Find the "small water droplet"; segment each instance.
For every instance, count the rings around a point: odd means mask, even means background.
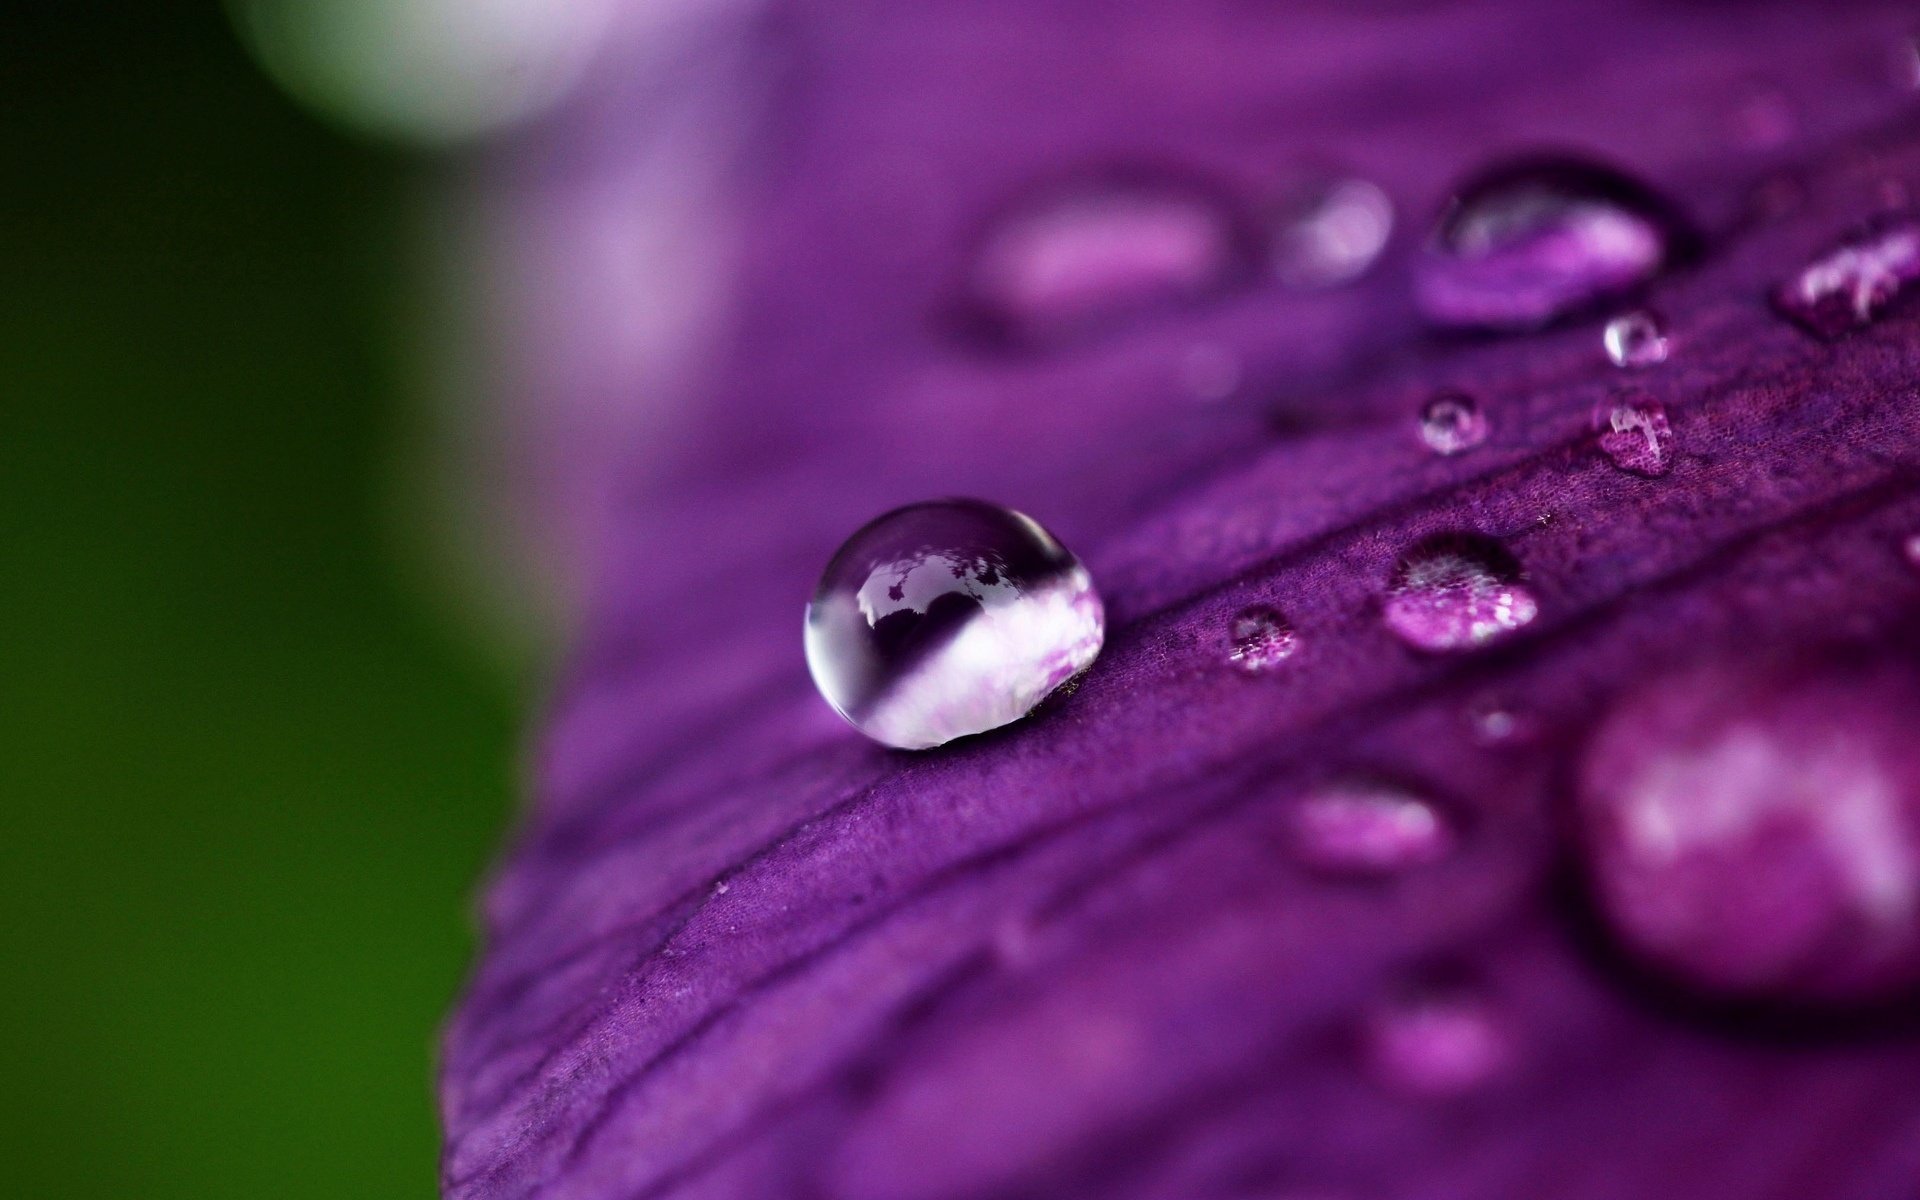
[[[885,514],[853,534],[830,561],[806,613],[806,651],[809,668],[822,695],[856,728],[888,746],[918,750],[1011,723],[1092,663],[1105,633],[1102,604],[1084,567],[1036,522],[1009,509],[969,499],[916,504]]]
[[[1920,533],[1909,534],[1902,542],[1902,551],[1908,562],[1916,568],[1920,568]]]
[[[1594,417],[1599,447],[1618,469],[1649,478],[1658,478],[1667,474],[1673,464],[1675,439],[1664,406],[1643,392],[1629,392],[1596,406]]]
[[[1286,286],[1307,290],[1327,288],[1350,282],[1365,273],[1378,259],[1390,237],[1395,218],[1391,199],[1377,186],[1362,179],[1344,178],[1318,181],[1299,187],[1279,205],[1274,219],[1271,246],[1271,265],[1274,275]]]
[[[1217,403],[1231,397],[1241,386],[1244,373],[1240,358],[1226,347],[1212,343],[1201,343],[1188,348],[1181,361],[1179,369],[1181,388],[1193,399],[1202,403]]]
[[[1228,204],[1203,185],[1174,176],[1137,173],[1084,178],[1023,199],[990,223],[972,253],[964,291],[969,313],[992,334],[1017,340],[1042,341],[1074,335],[1145,309],[1188,303],[1215,293],[1249,274],[1249,239]]]
[[[1440,326],[1510,330],[1533,329],[1636,288],[1691,252],[1694,236],[1674,208],[1644,185],[1611,168],[1573,158],[1524,160],[1494,169],[1460,187],[1415,266],[1415,297],[1425,317]]]
[[[1920,982],[1920,754],[1912,736],[1912,714],[1920,711],[1920,684],[1906,666],[1824,656],[1789,662],[1728,661],[1653,680],[1629,695],[1600,722],[1582,757],[1577,777],[1576,850],[1599,915],[1626,950],[1659,972],[1711,993],[1768,1001],[1851,1001],[1884,998]]]
[[[1459,454],[1483,443],[1490,433],[1490,422],[1476,400],[1463,392],[1447,390],[1436,394],[1423,405],[1419,420],[1419,431],[1423,442],[1434,452],[1444,456]]]
[[[1408,1094],[1436,1098],[1458,1096],[1482,1088],[1506,1067],[1511,1053],[1507,1038],[1488,1005],[1476,995],[1462,990],[1433,990],[1395,997],[1369,1014],[1364,1031],[1365,1054],[1372,1073],[1383,1084]]]
[[[1609,360],[1617,367],[1633,369],[1650,367],[1666,361],[1670,350],[1670,340],[1664,320],[1652,310],[1640,309],[1617,315],[1608,321],[1603,331],[1603,344]]]
[[[1427,651],[1452,651],[1479,647],[1529,624],[1539,612],[1536,600],[1522,582],[1519,561],[1495,539],[1477,534],[1451,533],[1426,538],[1400,559],[1390,579],[1382,613],[1390,630],[1410,646]]]
[[[1289,833],[1296,857],[1311,869],[1340,875],[1387,876],[1439,861],[1452,851],[1456,838],[1450,823],[1432,801],[1408,789],[1377,781],[1345,780],[1324,783],[1305,796],[1290,811]]]
[[[1829,248],[1771,294],[1776,310],[1819,338],[1830,341],[1875,322],[1900,295],[1920,279],[1920,223],[1913,213],[1881,214]]]
[[[1482,696],[1469,703],[1463,715],[1470,735],[1477,744],[1489,747],[1505,746],[1529,740],[1536,732],[1535,719],[1520,706],[1496,696]]]
[[[1293,627],[1277,609],[1267,605],[1252,605],[1239,612],[1230,622],[1228,659],[1234,668],[1247,676],[1265,674],[1293,655],[1298,647],[1298,636]]]

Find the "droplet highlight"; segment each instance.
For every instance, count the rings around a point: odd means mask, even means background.
[[[883,515],[854,534],[830,560],[806,613],[806,659],[817,687],[833,708],[870,738],[896,748],[922,749],[1012,723],[1093,662],[1105,636],[1103,606],[1084,567],[1041,526],[1015,511],[975,500],[947,500],[909,506]]]
[[[1311,182],[1297,188],[1278,205],[1272,223],[1270,258],[1272,274],[1285,286],[1302,290],[1318,290],[1349,283],[1367,272],[1377,261],[1390,239],[1395,220],[1393,202],[1379,187],[1363,179],[1341,178]]]
[[[1444,534],[1426,538],[1401,558],[1390,578],[1382,612],[1388,628],[1406,644],[1423,651],[1444,652],[1472,649],[1500,639],[1529,624],[1538,614],[1537,600],[1523,583],[1520,562],[1498,540],[1478,534]]]
[[[1298,648],[1298,634],[1280,611],[1270,605],[1258,604],[1243,609],[1229,622],[1227,659],[1232,668],[1244,675],[1255,676],[1268,673],[1292,656]]]
[[[1670,339],[1664,319],[1651,310],[1640,309],[1620,314],[1610,319],[1604,327],[1602,340],[1607,357],[1612,364],[1623,369],[1643,369],[1663,363],[1670,354]]]
[[[1910,212],[1881,215],[1818,255],[1796,275],[1776,288],[1771,298],[1776,310],[1814,336],[1831,341],[1873,324],[1920,278],[1920,219]]]
[[[1402,1093],[1429,1098],[1455,1097],[1479,1090],[1500,1075],[1510,1062],[1510,1041],[1489,1005],[1477,994],[1448,988],[1397,996],[1375,1007],[1367,1018],[1363,1032],[1363,1048],[1370,1071],[1382,1084]]]
[[[1026,198],[989,223],[970,255],[962,305],[974,323],[992,336],[1021,341],[1045,341],[1083,334],[1144,311],[1191,303],[1221,291],[1249,273],[1249,238],[1227,203],[1204,186],[1176,176],[1142,173],[1082,179]]]
[[[1419,414],[1419,432],[1424,445],[1441,456],[1456,455],[1481,445],[1489,435],[1492,425],[1476,399],[1462,392],[1449,390],[1435,394],[1424,403]]]
[[[1593,414],[1598,446],[1611,462],[1622,471],[1648,478],[1660,478],[1671,470],[1675,454],[1675,439],[1664,405],[1644,393],[1634,392],[1618,396],[1598,406]]]
[[[1920,747],[1912,737],[1912,714],[1920,711],[1920,689],[1910,668],[1872,661],[1820,657],[1785,663],[1723,662],[1660,678],[1632,693],[1600,722],[1581,757],[1577,778],[1576,847],[1595,910],[1618,943],[1645,967],[1699,991],[1742,1000],[1791,1004],[1875,1001],[1920,984]]]
[[[1444,212],[1415,267],[1415,299],[1427,320],[1442,327],[1515,331],[1533,329],[1636,289],[1691,253],[1696,239],[1673,206],[1641,183],[1609,167],[1573,158],[1523,160],[1496,168],[1465,184]]]
[[[1296,858],[1314,871],[1346,876],[1389,876],[1442,860],[1455,846],[1455,833],[1441,809],[1423,795],[1396,785],[1371,780],[1342,780],[1324,783],[1300,799],[1289,812],[1289,834]]]

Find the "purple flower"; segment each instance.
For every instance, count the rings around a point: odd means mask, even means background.
[[[1905,32],[1896,9],[1865,5],[1290,5],[932,0],[697,10],[677,42],[616,43],[592,88],[506,156],[490,185],[511,378],[525,389],[520,494],[588,583],[580,634],[537,736],[528,815],[485,894],[486,951],[446,1032],[440,1080],[448,1196],[483,1198],[1415,1197],[1904,1200],[1920,1180],[1920,777],[1915,748],[1920,576],[1902,548],[1920,526],[1920,315],[1898,278],[1873,284],[1871,313],[1825,342],[1773,310],[1778,294],[1920,177],[1915,108],[1890,71]],[[943,495],[984,495],[1042,520],[1093,573],[1108,612],[1106,648],[1078,685],[1007,728],[921,754],[885,751],[846,727],[810,686],[798,625],[821,568],[847,534],[890,507]],[[1025,304],[1069,297],[1072,337],[1006,340],[949,319],[988,222],[1050,179],[1170,171],[1234,208],[1220,228],[1258,230],[1329,165],[1373,185],[1400,213],[1383,253],[1341,287],[1297,289],[1265,268],[1210,271],[1225,241],[1171,235],[1113,269],[1091,236],[1015,290]],[[1502,339],[1432,332],[1413,297],[1428,234],[1455,184],[1544,146],[1628,173],[1698,228],[1698,259],[1645,279],[1646,244],[1602,273],[1589,310],[1532,275],[1559,323]],[[1623,384],[1601,330],[1626,293],[1651,295],[1671,350]],[[1473,398],[1486,436],[1452,455],[1422,440],[1420,409],[1443,388]],[[1288,650],[1258,672],[1242,668],[1250,610],[1283,622]],[[1738,134],[1756,87],[1788,125],[1755,146]],[[1540,241],[1562,263],[1614,223],[1583,220]],[[1078,270],[1120,283],[1125,305],[1094,303]]]

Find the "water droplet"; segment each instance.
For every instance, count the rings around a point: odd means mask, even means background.
[[[1775,289],[1771,297],[1776,310],[1816,336],[1829,341],[1871,324],[1920,277],[1920,223],[1912,213],[1882,214],[1823,252],[1798,274]]]
[[[1593,163],[1564,158],[1521,161],[1494,169],[1460,188],[1415,266],[1415,297],[1425,317],[1440,326],[1510,330],[1533,329],[1636,288],[1691,252],[1693,236],[1673,208],[1648,188],[1613,169]]]
[[[1104,611],[1086,569],[1037,523],[1011,510],[975,500],[947,500],[909,506],[883,515],[851,536],[827,566],[806,614],[806,651],[809,668],[821,693],[848,721],[875,740],[898,748],[927,748],[1014,722],[1094,660],[1104,639]]]
[[[1675,440],[1664,406],[1642,391],[1622,394],[1596,407],[1594,417],[1599,447],[1618,469],[1649,478],[1665,476],[1672,467]]]
[[[1200,184],[1172,176],[1136,174],[1082,179],[1023,200],[990,223],[972,253],[965,290],[968,312],[993,334],[1018,340],[1048,340],[1077,334],[1142,310],[1190,302],[1220,291],[1248,273],[1251,257],[1246,233],[1227,204]]]
[[[1268,672],[1293,655],[1299,645],[1296,631],[1278,610],[1268,605],[1253,605],[1244,609],[1233,618],[1230,625],[1229,661],[1236,670],[1248,675],[1260,675]]]
[[[1456,839],[1451,825],[1432,801],[1403,787],[1374,781],[1348,780],[1324,783],[1301,799],[1290,811],[1289,835],[1297,858],[1312,869],[1333,874],[1387,876],[1438,861],[1451,852]]]
[[[1490,422],[1474,398],[1462,392],[1448,390],[1437,393],[1423,405],[1419,420],[1419,431],[1423,442],[1433,451],[1444,456],[1450,456],[1472,449],[1485,441],[1490,431]]]
[[[1916,568],[1920,568],[1920,533],[1916,533],[1907,536],[1903,541],[1902,546],[1903,553],[1908,562]]]
[[[1920,747],[1912,738],[1912,714],[1920,711],[1920,685],[1907,667],[1813,658],[1791,663],[1726,662],[1658,680],[1626,698],[1600,724],[1584,752],[1577,777],[1576,846],[1597,911],[1624,948],[1655,970],[1705,991],[1761,1001],[1817,1002],[1879,999],[1920,982]]]
[[[1375,1008],[1367,1020],[1364,1032],[1365,1055],[1373,1075],[1387,1086],[1412,1095],[1437,1098],[1463,1095],[1484,1086],[1504,1069],[1510,1058],[1508,1040],[1487,1004],[1477,996],[1462,990],[1433,990],[1397,997]]]
[[[1391,578],[1382,613],[1390,630],[1411,646],[1428,651],[1451,651],[1479,647],[1526,625],[1537,616],[1537,601],[1521,581],[1521,565],[1499,541],[1483,535],[1455,533],[1432,536],[1419,543],[1400,560]]]
[[[1338,286],[1360,277],[1378,260],[1390,237],[1394,221],[1392,200],[1378,187],[1362,179],[1344,178],[1318,181],[1300,187],[1280,204],[1275,216],[1271,244],[1271,265],[1274,276],[1287,286],[1307,290]]]
[[[1477,744],[1489,747],[1509,745],[1530,739],[1536,732],[1535,718],[1518,706],[1498,697],[1484,696],[1473,700],[1464,711],[1464,718],[1470,735]]]
[[[1664,320],[1655,311],[1640,309],[1617,315],[1608,321],[1603,331],[1603,344],[1609,360],[1616,366],[1630,369],[1645,368],[1664,362],[1669,354],[1670,340]]]

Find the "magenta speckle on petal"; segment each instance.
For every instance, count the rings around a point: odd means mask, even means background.
[[[898,748],[926,748],[1013,722],[1095,659],[1105,631],[1102,606],[1084,567],[1040,526],[1018,513],[976,501],[949,500],[912,506],[886,514],[855,533],[833,558],[806,613],[806,657],[820,692],[847,720],[876,740]]]
[[[1920,278],[1920,219],[1909,213],[1884,215],[1821,253],[1773,292],[1773,303],[1779,311],[1812,334],[1829,341],[1871,324]]]
[[[1418,264],[1414,289],[1423,314],[1435,325],[1502,330],[1530,330],[1642,285],[1688,251],[1691,236],[1670,206],[1642,184],[1609,167],[1575,159],[1539,159],[1499,167],[1464,185],[1443,215]]]
[[[1604,719],[1587,747],[1578,776],[1581,860],[1601,915],[1626,948],[1655,968],[1704,990],[1763,1001],[1879,999],[1920,980],[1920,750],[1911,725],[1920,708],[1920,687],[1909,667],[1811,663],[1768,667],[1706,667],[1650,683]]]

